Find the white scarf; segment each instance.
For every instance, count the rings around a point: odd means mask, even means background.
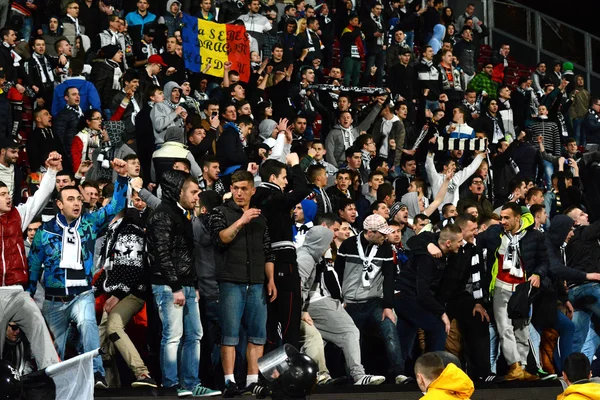
[[[356,235],[357,241],[357,246],[359,257],[363,262],[363,268],[362,281],[363,287],[371,287],[371,282],[379,271],[381,268],[372,263],[372,261],[376,254],[378,250],[378,245],[373,245],[367,257],[365,255],[363,247],[362,249],[361,238],[362,234]]]
[[[111,36],[111,45],[118,45],[120,48],[120,44],[118,38],[118,34],[117,32],[113,32],[109,29],[106,29],[105,32],[109,35]]]
[[[132,96],[131,99],[131,103],[133,107],[133,111],[131,115],[131,120],[133,125],[135,125],[135,119],[137,115],[140,111],[141,110],[139,104],[135,98],[135,96]],[[123,91],[124,93],[124,88]]]
[[[496,116],[492,116],[488,111],[487,113],[488,117],[493,120],[494,126],[494,131],[493,136],[492,143],[497,144],[500,139],[504,138],[504,135],[503,135],[498,123],[498,120]]]
[[[381,17],[377,17],[372,13],[371,12],[371,17],[376,24],[379,32],[380,31],[384,29],[383,28],[381,21]],[[384,43],[384,37],[383,35],[377,38],[377,45],[382,46]]]
[[[49,78],[50,82],[54,82],[54,77],[53,72],[49,64],[50,63],[45,60],[45,55],[39,55],[36,53],[34,53],[32,58],[36,63],[39,69],[42,82],[42,83],[46,84]],[[44,60],[44,64],[45,68],[41,65],[40,59]]]
[[[78,20],[78,18],[75,18],[67,14],[66,16],[74,23],[76,31],[76,36],[81,36],[82,32],[81,33],[80,26]]]

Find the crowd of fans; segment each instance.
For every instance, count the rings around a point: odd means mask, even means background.
[[[23,373],[46,367],[75,354],[103,347],[106,353],[93,359],[96,389],[125,385],[174,387],[180,396],[268,395],[269,389],[259,376],[258,358],[284,343],[295,346],[318,363],[318,384],[404,384],[416,380],[423,391],[443,387],[436,378],[459,379],[472,394],[473,382],[552,379],[562,372],[588,379],[590,362],[600,347],[600,209],[593,206],[600,201],[600,100],[588,92],[583,76],[574,74],[572,62],[556,62],[548,72],[545,63],[513,82],[509,44],[501,44],[489,57],[479,51],[489,32],[471,4],[458,16],[440,0],[369,1],[213,1],[86,0],[74,1],[15,0],[0,10],[0,253],[0,298],[1,356]],[[244,83],[229,61],[220,77],[207,74],[213,66],[205,64],[201,73],[189,72],[182,56],[182,12],[210,21],[245,25],[250,41],[251,78]],[[463,361],[465,375],[445,368],[433,355],[414,364],[421,354],[447,350]],[[360,360],[367,342],[383,350],[371,359]]]

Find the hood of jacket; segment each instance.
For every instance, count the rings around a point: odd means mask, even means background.
[[[302,257],[311,257],[316,262],[318,262],[324,253],[329,247],[333,238],[333,233],[327,228],[323,226],[317,226],[308,230],[305,236],[303,245],[297,251],[297,256],[299,260]]]
[[[167,170],[163,175],[160,183],[162,190],[162,199],[170,201],[175,203],[179,202],[180,198],[180,194],[185,180],[189,177],[189,174],[185,172],[177,170]]]
[[[168,126],[165,136],[165,142],[171,142],[184,143],[185,141],[185,134],[184,127],[180,126],[170,126],[169,128]]]
[[[550,227],[548,233],[549,238],[552,244],[558,247],[562,246],[565,241],[566,237],[573,227],[575,222],[572,218],[566,215],[559,214],[552,218]]]
[[[522,206],[521,225],[517,233],[521,232],[533,226],[535,221],[533,216],[529,211],[527,208]]]
[[[180,7],[180,12],[181,10],[181,2],[177,0],[169,0],[166,5],[166,10],[170,15],[174,15],[171,12],[171,8],[172,4],[177,3],[178,3]]]
[[[176,82],[172,81],[165,83],[164,90],[164,96],[166,100],[170,101],[172,93],[172,91],[176,88],[177,88],[181,90],[181,86]]]
[[[440,41],[441,42],[442,41],[444,37],[446,32],[446,28],[445,26],[441,24],[434,25],[432,39],[436,39]]]
[[[315,201],[307,199],[303,200],[301,203],[304,215],[304,223],[313,222],[317,212],[317,205]]]
[[[590,400],[597,399],[600,392],[600,383],[596,382],[586,381],[579,381],[582,383],[576,383],[569,386],[564,390],[564,392],[557,396],[557,400]]]
[[[471,379],[459,368],[455,364],[449,363],[437,379],[432,382],[429,386],[426,395],[421,399],[440,399],[444,398],[463,399],[469,399],[474,392],[474,385]]]

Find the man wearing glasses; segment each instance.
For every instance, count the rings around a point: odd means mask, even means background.
[[[63,35],[68,39],[69,43],[75,43],[77,37],[83,35],[85,32],[85,27],[79,23],[79,4],[75,1],[70,1],[67,5],[65,18],[64,16],[61,21],[63,28]]]
[[[493,211],[493,207],[491,203],[485,195],[485,188],[483,178],[478,175],[474,175],[471,179],[468,189],[470,189],[466,196],[462,197],[457,204],[457,209],[461,214],[468,205],[474,205],[478,208],[479,215],[486,214],[491,214]]]

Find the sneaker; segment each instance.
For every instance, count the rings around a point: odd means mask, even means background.
[[[526,371],[524,367],[523,370],[523,376],[522,380],[525,381],[536,381],[540,380],[540,377],[538,375],[534,375]]]
[[[508,373],[504,377],[506,381],[523,380],[524,378],[524,372],[523,368],[520,364],[520,363],[517,362],[511,365],[510,365]]]
[[[504,376],[499,375],[492,373],[491,372],[488,376],[480,377],[479,380],[483,382],[490,383],[501,383],[506,382],[506,380]]]
[[[354,384],[355,385],[379,385],[383,383],[387,379],[383,376],[373,375],[363,375],[362,377],[357,380]]]
[[[345,376],[340,376],[342,377],[332,378],[328,379],[324,384],[325,385],[334,385],[332,386],[343,384],[347,382],[348,378]]]
[[[253,395],[259,397],[265,397],[270,396],[271,392],[268,387],[262,385],[256,382],[250,384],[242,391],[242,395]]]
[[[236,383],[228,380],[226,384],[222,393],[222,397],[227,398],[232,398],[236,396],[241,394],[241,392],[238,387]]]
[[[317,374],[317,385],[325,385],[332,379],[329,373],[327,372],[322,372]]]
[[[552,374],[547,372],[542,369],[538,369],[537,374],[540,380],[544,381],[547,380],[554,380],[558,378],[557,374]]]
[[[178,388],[177,391],[177,396],[180,397],[187,397],[192,395],[193,394],[191,390],[189,390],[182,388]]]
[[[214,390],[205,387],[200,384],[198,384],[192,391],[192,396],[195,397],[207,397],[220,396],[222,391]]]
[[[395,379],[395,384],[406,384],[414,382],[414,379],[410,377],[403,375],[397,375]]]
[[[101,373],[97,372],[95,373],[94,374],[94,383],[95,381],[94,388],[97,389],[107,389],[108,385],[105,378]]]
[[[156,382],[149,376],[151,375],[142,375],[135,380],[131,385],[133,387],[142,387],[146,386],[156,388],[157,386]]]

